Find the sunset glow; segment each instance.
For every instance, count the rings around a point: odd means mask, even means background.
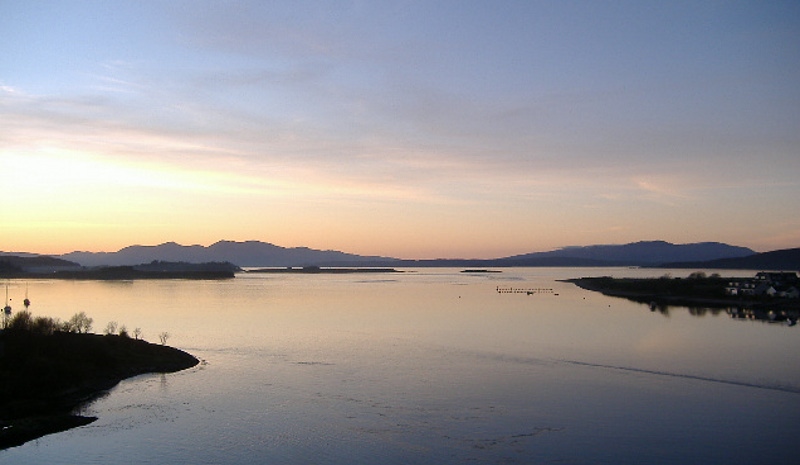
[[[183,243],[208,245],[219,240],[249,240],[406,258],[462,257],[489,258],[570,246],[660,239],[676,243],[718,241],[765,251],[800,245],[800,221],[793,212],[800,192],[800,8],[795,2],[681,3],[645,2],[413,2],[409,3],[183,2],[10,2],[0,5],[0,213],[0,250],[59,254],[75,250],[113,251],[131,244]]]

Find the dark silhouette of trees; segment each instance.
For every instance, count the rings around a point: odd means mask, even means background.
[[[119,324],[115,321],[110,321],[107,325],[105,330],[105,334],[107,335],[111,335],[116,334],[118,325]]]
[[[55,332],[62,330],[64,325],[57,319],[39,316],[34,318],[29,311],[24,310],[14,315],[9,321],[6,329],[10,331],[24,331],[44,335],[51,335]]]
[[[92,327],[93,319],[89,317],[83,312],[79,312],[74,315],[70,319],[64,326],[64,330],[67,332],[84,333],[90,332]]]
[[[12,331],[29,331],[33,323],[33,319],[31,313],[23,310],[17,313],[12,317],[9,320],[6,326],[6,329]]]
[[[93,320],[83,312],[76,313],[67,321],[63,322],[56,318],[39,316],[35,317],[27,310],[23,310],[8,318],[4,329],[10,332],[28,332],[43,335],[51,335],[58,332],[85,334],[91,331]],[[108,336],[117,335],[124,338],[132,338],[139,341],[142,336],[142,329],[138,327],[130,332],[126,325],[120,325],[115,321],[110,321],[104,330],[104,334]],[[160,343],[165,346],[170,334],[162,331],[159,335]]]

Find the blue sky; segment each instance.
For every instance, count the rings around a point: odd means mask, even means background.
[[[800,245],[800,221],[795,213],[800,184],[800,5],[796,2],[692,1],[349,2],[103,1],[0,1],[0,165],[5,187],[0,249],[60,253],[75,250],[114,250],[133,243],[154,244],[169,241],[206,245],[225,238],[414,258],[500,256],[567,246],[663,239],[674,242],[723,241],[764,251]]]

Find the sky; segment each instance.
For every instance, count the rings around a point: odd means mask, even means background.
[[[186,245],[249,240],[403,258],[493,258],[570,246],[660,240],[678,243],[717,241],[764,251],[800,246],[800,1],[465,1],[58,1],[0,0],[0,250],[59,254],[77,250],[114,251],[131,244],[152,245],[173,241]]]

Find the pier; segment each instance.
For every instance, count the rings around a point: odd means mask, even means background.
[[[529,295],[538,294],[553,293],[553,288],[522,288],[506,287],[502,287],[498,286],[496,289],[498,294],[525,294]]]

